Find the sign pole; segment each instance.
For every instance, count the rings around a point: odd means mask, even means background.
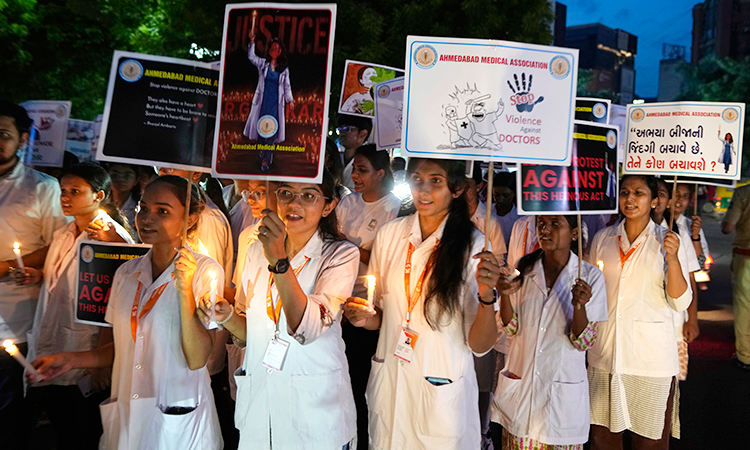
[[[577,238],[578,246],[578,279],[581,279],[581,269],[583,258],[583,247],[582,243],[583,239],[583,235],[581,215],[577,213],[578,240]],[[576,309],[580,310],[580,304],[576,304]]]
[[[186,197],[185,209],[183,229],[182,238],[182,246],[183,248],[187,246],[188,220],[190,213],[190,209],[192,190],[192,180],[194,172],[192,170],[188,172],[188,179]]]
[[[672,229],[674,221],[674,215],[675,199],[677,191],[677,175],[675,175],[674,178],[673,182],[672,197],[672,201],[670,209],[670,216],[669,231],[672,231]]]
[[[699,184],[696,183],[694,190],[694,196],[693,200],[694,206],[693,205],[694,214],[692,215],[697,216],[698,214],[698,190]]]
[[[488,166],[487,185],[487,199],[486,206],[485,229],[485,237],[484,250],[486,251],[489,247],[489,239],[491,219],[492,209],[493,182],[494,172],[494,162],[490,161]]]

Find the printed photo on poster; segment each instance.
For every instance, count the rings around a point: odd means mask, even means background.
[[[336,6],[327,4],[302,5],[265,3],[230,4],[226,7],[219,92],[220,98],[212,163],[213,175],[230,178],[283,180],[319,182],[322,176],[327,121],[334,36]]]
[[[607,99],[579,97],[576,100],[576,105],[575,120],[587,121],[596,123],[609,124],[609,113],[611,106],[611,100]]]
[[[627,116],[627,153],[623,170],[624,174],[653,174],[701,177],[740,180],[741,161],[745,114],[745,103],[677,102],[628,105]]]
[[[618,127],[619,131],[618,137],[620,136],[618,147],[618,162],[622,163],[624,159],[626,143],[625,135],[627,124],[627,108],[626,106],[614,104],[615,105],[610,105],[609,116],[609,124]]]
[[[78,274],[76,286],[75,322],[107,327],[111,327],[104,319],[115,272],[125,262],[146,254],[151,247],[151,245],[101,242],[84,240],[79,242],[78,255]]]
[[[526,163],[569,165],[570,160],[579,50],[512,42],[471,39],[421,37],[409,36],[407,40],[407,54],[404,99],[404,118],[402,148],[408,155],[435,158],[485,160]]]
[[[400,146],[402,133],[404,77],[400,77],[375,85],[375,112],[374,129],[375,141],[376,145],[379,150],[396,147]]]
[[[125,52],[115,51],[112,62],[101,133],[97,146],[96,160],[209,172],[214,131],[218,80],[218,72],[209,64],[179,59]]]
[[[395,78],[404,76],[404,70],[365,62],[346,60],[338,112],[372,118],[375,114],[375,85]]]
[[[29,101],[19,104],[25,108],[33,122],[23,161],[26,165],[45,167],[62,167],[68,128],[68,122],[71,110],[71,101],[53,101],[41,100],[39,101]]]
[[[89,161],[93,159],[92,150],[92,145],[94,141],[96,133],[94,122],[73,119],[69,119],[68,124],[68,129],[66,139],[66,150],[76,156],[80,162]]]
[[[619,179],[617,158],[618,129],[613,126],[576,120],[573,137],[573,149],[572,164],[568,166],[532,165],[522,165],[517,178],[518,206],[519,214],[553,214],[566,213],[597,214],[616,214],[618,209]]]

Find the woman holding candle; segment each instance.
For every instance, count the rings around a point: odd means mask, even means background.
[[[48,381],[73,369],[113,366],[112,397],[100,406],[104,432],[99,448],[126,449],[174,449],[217,450],[222,448],[222,441],[207,370],[205,366],[212,347],[213,331],[206,329],[196,313],[196,299],[209,292],[210,270],[216,274],[219,286],[223,285],[223,271],[215,260],[185,248],[180,248],[186,208],[189,208],[188,233],[194,233],[202,205],[197,187],[192,185],[190,204],[186,204],[188,182],[183,177],[163,176],[151,182],[144,192],[136,220],[140,239],[153,247],[146,255],[127,262],[118,269],[113,282],[105,319],[113,325],[114,342],[89,351],[64,353],[37,358],[33,363]]]
[[[490,251],[482,251],[485,240],[470,220],[465,194],[465,171],[463,162],[412,158],[409,162],[408,174],[417,214],[389,222],[380,229],[373,245],[368,272],[377,278],[374,312],[370,310],[367,300],[355,297],[348,298],[345,314],[353,325],[381,331],[367,387],[370,449],[480,449],[480,428],[477,381],[474,371],[473,353],[480,356],[491,350],[498,334],[493,309],[497,299],[494,288],[499,278],[499,263]]]
[[[501,315],[504,332],[514,337],[505,367],[499,374],[492,410],[492,420],[504,427],[503,450],[532,448],[580,450],[588,439],[590,421],[585,353],[596,341],[598,323],[607,320],[606,286],[601,271],[592,265],[578,258],[576,240],[580,237],[575,216],[542,215],[536,217],[537,234],[541,248],[521,258],[518,264],[519,276],[510,282],[505,278],[501,279]]]
[[[111,199],[111,182],[108,172],[96,163],[85,162],[65,170],[60,179],[61,192],[60,201],[65,216],[73,217],[74,221],[55,232],[45,262],[43,271],[29,267],[22,271],[16,271],[15,278],[18,284],[38,284],[43,280],[31,333],[28,337],[29,346],[28,359],[64,352],[86,351],[94,349],[102,342],[110,342],[112,338],[110,330],[97,326],[83,324],[75,322],[75,301],[78,269],[77,265],[79,241],[89,239],[113,242],[134,242],[126,228],[127,222]],[[58,439],[57,448],[96,448],[101,431],[98,404],[107,398],[106,393],[85,397],[76,383],[93,384],[102,392],[109,386],[109,373],[99,370],[88,372],[82,369],[72,371],[47,383],[33,384],[29,395],[37,399],[49,415]]]
[[[651,209],[656,207],[658,187],[653,176],[624,176],[620,184],[619,207],[624,219],[618,224],[599,231],[591,246],[590,261],[602,261],[607,291],[609,320],[599,325],[599,336],[588,354],[588,375],[591,410],[591,434],[592,450],[622,448],[622,431],[629,430],[633,449],[668,449],[672,418],[674,378],[680,372],[672,311],[684,311],[691,302],[692,293],[683,273],[678,255],[680,244],[677,235],[654,223],[650,218]]]
[[[240,431],[240,449],[347,449],[356,434],[355,411],[341,331],[341,312],[343,301],[351,292],[357,276],[359,257],[356,246],[340,237],[334,211],[337,202],[336,187],[330,174],[326,170],[321,184],[283,182],[275,192],[278,213],[266,210],[259,227],[258,240],[248,246],[237,295],[248,299],[244,317],[222,298],[215,305],[217,322],[246,344],[244,365],[235,372],[237,395],[235,425]],[[202,314],[207,314],[210,307],[207,295],[201,305]]]
[[[340,232],[350,241],[359,247],[359,277],[352,295],[365,298],[369,286],[365,278],[373,241],[377,231],[383,224],[397,217],[402,201],[392,193],[394,182],[390,167],[390,159],[387,151],[378,151],[373,143],[357,147],[353,161],[351,178],[355,188],[355,192],[343,198],[336,209]],[[365,397],[365,391],[370,371],[370,361],[376,349],[378,338],[378,332],[355,327],[346,322],[343,327],[343,335],[347,350],[347,356],[355,401],[357,408],[358,428],[358,444],[361,449],[367,449],[367,407]]]

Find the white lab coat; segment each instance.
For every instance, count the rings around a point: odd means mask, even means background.
[[[76,236],[76,224],[72,222],[55,232],[44,265],[44,278],[40,292],[32,330],[28,335],[29,348],[27,358],[30,362],[38,357],[67,352],[87,351],[97,348],[99,335],[103,327],[75,322],[76,290],[78,271],[78,250],[80,241],[89,239],[85,230]],[[48,384],[65,386],[74,385],[83,374],[84,369],[70,371],[48,383],[34,384],[32,387]],[[104,217],[98,217],[116,229],[118,235],[128,243],[134,243],[131,234],[104,213]]]
[[[499,423],[508,431],[517,437],[526,437],[551,445],[582,444],[588,439],[590,417],[585,354],[574,347],[569,339],[574,313],[571,289],[578,275],[578,257],[571,252],[569,261],[560,274],[549,294],[547,292],[542,259],[538,260],[524,279],[522,288],[510,296],[512,307],[518,318],[519,326],[504,368],[500,373],[492,407],[492,421]],[[592,298],[585,306],[589,322],[602,322],[607,320],[606,288],[603,275],[597,268],[583,261],[581,277],[592,287]],[[509,378],[511,373],[521,378]]]
[[[15,260],[12,243],[19,242],[22,256],[33,252],[50,244],[53,239],[53,233],[69,221],[63,214],[60,204],[60,188],[56,179],[29,168],[19,162],[0,178],[0,261]],[[40,288],[36,285],[17,286],[10,273],[0,279],[0,340],[11,339],[16,343],[26,342],[27,334],[31,329]]]
[[[260,219],[253,217],[251,208],[247,201],[242,198],[232,206],[230,206],[231,200],[235,193],[234,188],[234,184],[226,185],[222,190],[222,195],[225,205],[229,212],[229,220],[233,243],[233,264],[236,265],[239,246],[239,236],[244,229],[257,223]],[[229,272],[228,272],[226,277],[231,278]]]
[[[499,222],[500,222],[502,231],[506,246],[507,248],[510,245],[511,233],[514,225],[519,218],[516,205],[514,204],[511,209],[506,215],[502,216],[497,215]],[[495,208],[493,206],[493,212],[496,212]]]
[[[264,58],[258,57],[255,52],[255,45],[253,42],[248,49],[248,58],[256,67],[258,71],[258,82],[252,100],[252,106],[243,133],[247,137],[251,140],[257,140],[259,137],[257,128],[257,124],[260,117],[261,110],[265,88],[265,79],[267,71],[270,70],[270,63]],[[275,137],[275,142],[279,143],[285,141],[285,103],[290,103],[294,102],[290,83],[289,70],[287,67],[280,75],[278,86],[278,120],[278,131]]]
[[[293,270],[307,263],[296,276],[301,288],[307,295],[307,306],[300,325],[293,334],[288,328],[282,307],[279,322],[280,338],[288,342],[289,346],[283,370],[270,373],[262,363],[266,349],[274,335],[275,327],[266,310],[266,298],[270,274],[260,241],[253,242],[249,247],[239,289],[246,290],[247,342],[243,367],[235,372],[237,388],[237,402],[235,412],[235,426],[240,432],[240,449],[308,450],[338,450],[356,436],[356,415],[341,329],[343,301],[351,294],[357,273],[359,255],[356,246],[347,241],[323,241],[317,232],[290,261]],[[271,290],[275,306],[279,298],[275,283]]]
[[[145,255],[123,264],[115,275],[105,320],[113,325],[115,352],[110,399],[99,405],[104,433],[100,442],[100,449],[137,450],[220,450],[223,444],[208,372],[205,368],[190,371],[183,352],[181,341],[181,323],[179,299],[173,279],[174,263],[153,281],[151,266],[151,250]],[[209,291],[210,283],[209,269],[216,274],[219,286],[223,285],[224,273],[219,264],[207,256],[193,252],[197,265],[193,281],[193,292],[197,300]],[[150,312],[137,321],[135,343],[131,331],[131,312],[139,281],[143,285],[138,310],[141,311],[154,291],[164,284],[168,285]],[[196,407],[193,411],[183,415],[168,415],[163,412],[167,407]]]
[[[603,371],[649,377],[670,377],[679,374],[677,343],[675,337],[673,311],[685,311],[692,300],[692,292],[689,282],[685,292],[678,298],[671,298],[666,291],[666,279],[668,266],[663,248],[663,243],[667,230],[651,221],[634,242],[630,244],[623,222],[601,230],[593,240],[589,257],[591,262],[603,261],[609,313],[608,322],[600,325],[598,339],[588,354],[588,361],[591,366]],[[637,248],[621,267],[620,249],[625,253],[638,244]]]
[[[226,217],[212,200],[207,198],[206,206],[200,215],[197,229],[195,236],[204,246],[208,253],[208,255],[220,264],[225,274],[231,274],[232,272],[234,254],[232,238],[229,222]],[[230,286],[231,280],[227,279],[227,286]],[[199,247],[192,247],[194,250],[199,251]]]
[[[493,255],[496,257],[500,264],[504,262],[507,251],[506,244],[503,235],[503,231],[497,215],[493,212],[491,213],[489,239]],[[470,219],[478,229],[484,234],[485,232],[485,223],[487,211],[485,204],[479,201],[476,210]]]
[[[415,247],[411,263],[410,293],[412,292],[438,239],[443,235],[445,220],[433,234],[423,241],[421,235],[418,213],[388,222],[378,231],[371,255],[369,272],[377,277],[376,303],[383,313],[377,350],[373,360],[366,393],[369,412],[370,448],[374,450],[433,450],[468,449],[475,450],[480,448],[480,425],[478,404],[478,390],[472,352],[468,343],[468,332],[476,317],[478,308],[476,274],[478,259],[469,259],[464,274],[465,284],[461,298],[461,312],[438,332],[429,326],[423,313],[424,295],[416,304],[411,316],[411,329],[419,333],[412,363],[402,363],[394,355],[397,341],[406,322],[407,302],[404,284],[404,268],[410,241]],[[474,230],[469,251],[470,256],[481,252],[484,244],[482,235],[478,230]],[[453,382],[438,387],[427,381],[426,377],[446,378]],[[427,276],[423,292],[428,290],[429,280]]]
[[[529,215],[520,217],[515,223],[512,230],[510,241],[507,247],[507,264],[511,267],[515,267],[518,261],[524,256],[533,252],[538,243],[535,216]]]

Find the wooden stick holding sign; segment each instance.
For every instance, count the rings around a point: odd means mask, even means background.
[[[187,245],[188,222],[190,213],[190,208],[192,192],[192,180],[194,172],[192,170],[188,172],[188,178],[185,208],[184,220],[182,238],[182,247],[186,247]]]
[[[270,182],[267,178],[266,180],[266,204],[265,209],[268,210],[269,208],[269,196],[271,195],[270,188]]]
[[[485,229],[485,237],[484,250],[487,251],[489,247],[489,240],[491,219],[493,192],[494,164],[491,160],[488,167],[487,184],[487,201],[486,206]]]
[[[579,235],[577,240],[578,242],[578,256],[579,260],[578,265],[578,279],[581,279],[581,266],[582,266],[581,262],[583,259],[583,244],[582,246],[583,236],[582,225],[581,214],[577,214],[577,224]],[[582,305],[576,304],[576,309],[580,310]]]
[[[674,210],[675,206],[675,202],[677,191],[677,175],[675,175],[673,180],[672,199],[670,210],[670,216],[669,231],[671,231],[672,230],[675,217]]]
[[[696,183],[694,190],[693,207],[693,212],[694,212],[693,216],[697,216],[698,214],[698,189],[700,185]]]

